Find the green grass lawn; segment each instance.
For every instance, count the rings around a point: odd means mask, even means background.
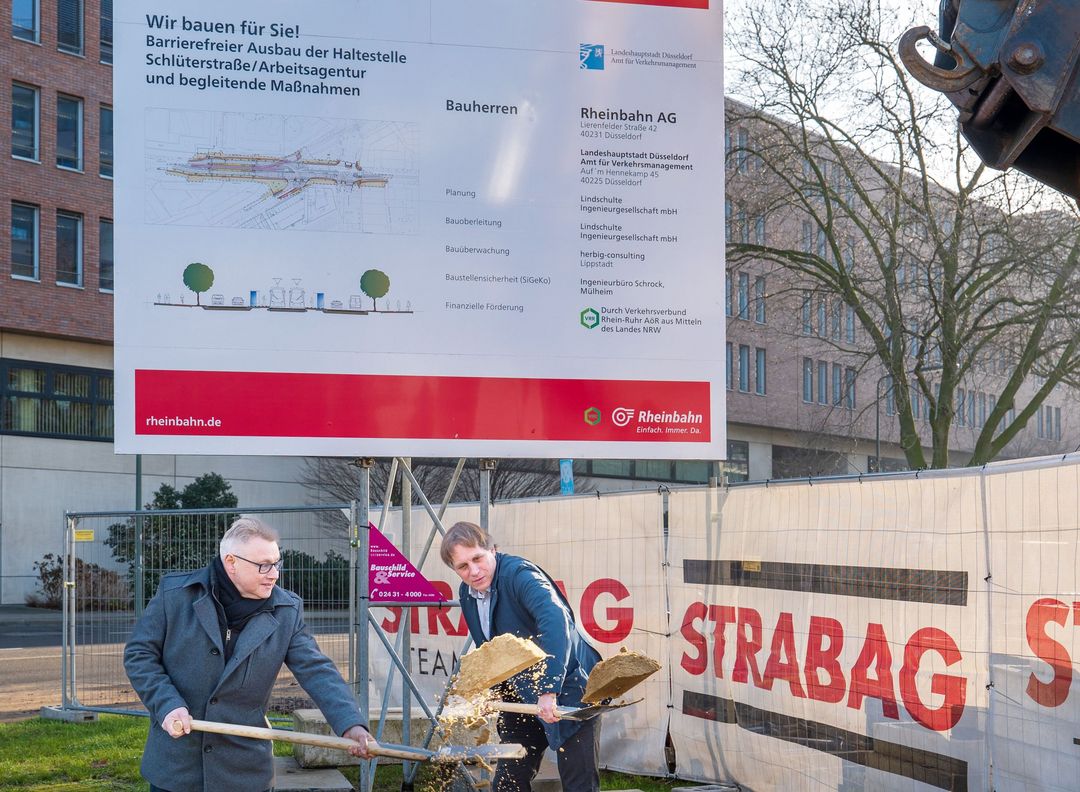
[[[42,792],[77,792],[99,790],[114,792],[145,792],[149,785],[140,777],[138,768],[149,723],[145,718],[103,715],[97,722],[78,724],[38,719],[0,725],[0,790],[38,790]],[[603,771],[601,787],[607,791],[634,788],[650,792],[665,792],[675,785],[690,785],[684,782],[625,775]],[[398,792],[401,782],[401,766],[388,765],[379,767],[375,787],[378,792]],[[416,789],[435,791],[442,786],[426,771],[417,780]],[[274,748],[277,755],[291,755],[292,746],[279,742]],[[346,768],[342,771],[355,783],[357,768]]]

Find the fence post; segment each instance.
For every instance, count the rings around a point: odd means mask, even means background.
[[[357,703],[364,718],[370,722],[370,656],[368,643],[370,544],[370,470],[374,463],[373,458],[364,458],[357,461],[360,470],[359,495],[356,511],[356,532],[355,539],[358,545],[357,563],[354,568],[355,588],[357,596],[355,646],[356,644],[354,679],[356,683]],[[375,778],[371,762],[361,762],[358,789],[364,792],[371,790]]]
[[[136,455],[136,475],[135,488],[136,504],[134,562],[133,560],[134,580],[134,611],[136,620],[142,615],[146,598],[145,593],[143,542],[144,523],[141,513],[143,509],[142,498],[142,462],[141,455]]]
[[[75,533],[77,526],[77,519],[69,515],[66,522],[64,576],[62,595],[63,634],[62,641],[63,660],[62,665],[62,707],[66,709],[78,702],[75,692],[75,597],[76,570],[75,547]]]

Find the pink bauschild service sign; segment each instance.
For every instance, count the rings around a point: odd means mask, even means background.
[[[374,525],[369,524],[369,593],[371,602],[441,602],[447,600],[383,534]]]

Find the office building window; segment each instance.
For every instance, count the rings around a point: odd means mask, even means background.
[[[77,54],[83,54],[83,38],[84,10],[82,0],[58,0],[57,13],[57,23],[58,49],[62,51]]]
[[[885,397],[886,401],[885,408],[886,415],[893,416],[896,412],[896,407],[893,380],[890,376],[882,380],[882,385],[886,388],[885,393]]]
[[[749,372],[750,374],[749,353],[750,349],[748,345],[739,345],[739,390],[742,392],[749,392]]]
[[[12,7],[12,24],[14,37],[28,41],[37,42],[39,37],[39,14],[36,0],[13,0]]]
[[[828,364],[824,361],[818,361],[817,368],[817,400],[819,404],[827,404],[828,400]]]
[[[847,409],[855,409],[856,405],[856,370],[849,367],[845,369],[845,400]]]
[[[99,113],[99,176],[113,178],[113,110],[111,106],[101,105]]]
[[[966,421],[965,398],[966,396],[964,388],[958,388],[956,392],[956,401],[955,416],[957,425],[962,427],[966,425]]]
[[[818,299],[817,310],[817,330],[819,337],[825,338],[828,332],[827,313],[827,301],[825,295],[820,295]]]
[[[764,215],[757,215],[754,224],[754,243],[762,246],[766,244],[766,220]]]
[[[755,392],[759,395],[766,395],[766,350],[762,348],[755,348]]]
[[[39,91],[35,88],[17,83],[12,83],[12,156],[37,161],[39,140],[38,129],[39,105]]]
[[[813,253],[813,225],[808,221],[803,221],[802,226],[802,239],[804,252],[809,253]]]
[[[114,283],[113,278],[113,222],[108,220],[100,220],[99,225],[99,289],[103,290],[112,291]]]
[[[721,462],[722,473],[727,482],[736,482],[747,481],[749,477],[749,454],[748,441],[727,440],[727,459]]]
[[[812,312],[812,292],[804,292],[802,302],[802,329],[803,335],[810,335],[813,333]]]
[[[56,225],[56,259],[57,283],[79,286],[83,283],[82,233],[82,216],[77,214],[65,212],[57,212]]]
[[[733,388],[733,379],[734,381],[733,370],[734,362],[733,345],[731,342],[726,342],[726,386],[729,391]]]
[[[968,395],[967,407],[968,411],[968,424],[973,428],[977,427],[976,418],[976,392],[969,390]]]
[[[12,203],[11,242],[11,275],[22,278],[38,280],[39,209],[35,206],[16,203]]]
[[[981,392],[978,394],[979,418],[978,426],[981,427],[985,426],[987,415],[987,409],[986,394]]]
[[[805,403],[812,403],[814,400],[813,393],[814,361],[810,358],[803,358],[802,373],[802,398]]]
[[[843,395],[843,368],[840,364],[832,363],[832,402],[835,407],[841,404]]]
[[[749,283],[749,274],[741,271],[738,276],[738,318],[745,320],[749,318],[749,292],[750,288]]]
[[[849,343],[855,343],[856,327],[856,316],[854,306],[847,305],[846,308],[845,331],[845,340]]]
[[[1061,413],[1061,407],[1054,407],[1054,439],[1060,441],[1062,438]]]
[[[754,287],[755,311],[755,322],[759,324],[766,324],[766,304],[765,300],[766,294],[766,281],[764,276],[759,276],[755,278]]]
[[[100,62],[107,64],[112,64],[113,60],[113,47],[112,0],[101,0],[100,27],[99,26],[100,48]]]
[[[60,167],[82,170],[82,100],[73,97],[58,95],[57,102],[56,131],[56,164]]]
[[[724,286],[725,290],[725,310],[726,316],[730,317],[733,316],[733,305],[732,288],[731,271],[729,270],[725,272]]]
[[[910,387],[910,400],[912,407],[912,415],[914,420],[919,420],[921,416],[921,396],[917,385],[912,384]]]
[[[728,131],[726,146],[726,153],[732,156],[732,172],[745,173],[749,171],[748,131],[744,128],[740,127]]]
[[[113,375],[110,371],[69,367],[19,360],[0,360],[0,433],[90,440],[111,441],[113,436]]]
[[[816,252],[818,256],[824,259],[826,257],[828,248],[826,234],[824,228],[818,228],[816,235]]]
[[[1037,438],[1043,438],[1047,437],[1044,421],[1044,414],[1042,408],[1037,409]]]

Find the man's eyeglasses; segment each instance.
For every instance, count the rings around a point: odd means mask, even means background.
[[[255,562],[232,553],[233,557],[247,562],[257,566],[259,573],[264,575],[269,573],[273,569],[280,571],[284,560],[280,560],[276,562],[266,563]]]

